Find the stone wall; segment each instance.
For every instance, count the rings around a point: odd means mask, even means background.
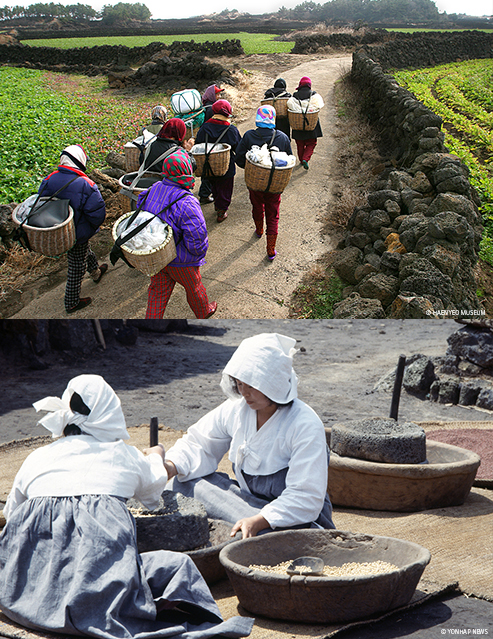
[[[335,309],[334,318],[423,318],[483,315],[484,311],[476,294],[475,268],[483,228],[477,194],[469,182],[467,167],[444,146],[441,118],[399,85],[392,76],[385,74],[379,63],[369,55],[367,46],[354,53],[351,77],[361,88],[363,109],[379,135],[382,151],[388,158],[387,167],[371,187],[366,204],[355,209],[349,221],[345,235],[332,257],[335,271],[348,285],[344,292],[345,298]],[[389,50],[394,43],[370,49],[374,58],[381,54],[382,49]],[[422,60],[422,52],[415,46],[417,60]]]
[[[32,47],[21,44],[11,45],[0,45],[0,63],[6,63],[18,66],[26,66],[45,69],[94,75],[98,73],[107,73],[109,69],[121,69],[143,65],[157,55],[166,55],[171,59],[175,59],[178,63],[185,56],[195,56],[195,59],[203,62],[203,56],[216,57],[223,56],[234,57],[245,53],[239,39],[216,42],[195,43],[194,41],[182,42],[177,41],[168,46],[159,42],[155,42],[143,47],[128,47],[121,45],[112,46],[108,45],[67,49],[63,49],[52,47]]]

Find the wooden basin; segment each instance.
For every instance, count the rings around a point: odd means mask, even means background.
[[[440,442],[426,441],[426,463],[414,464],[397,464],[376,462],[341,456],[331,452],[328,475],[328,491],[333,505],[373,510],[403,512],[413,512],[436,508],[461,505],[468,496],[480,464],[480,457],[474,452]]]
[[[406,605],[412,597],[423,572],[430,559],[430,552],[418,544],[394,538],[330,530],[307,529],[276,532],[241,540],[222,549],[219,556],[241,605],[253,614],[281,620],[320,623],[340,623],[360,619]],[[393,564],[398,568],[392,572],[361,576],[350,575],[335,577],[279,574],[260,571],[249,567],[254,564],[275,565],[302,556],[314,556],[323,558],[326,565],[339,566],[348,562],[364,563],[381,560]]]

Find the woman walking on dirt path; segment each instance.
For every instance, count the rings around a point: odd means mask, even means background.
[[[220,143],[231,145],[230,160],[229,165],[225,174],[221,177],[207,176],[210,183],[214,200],[217,219],[218,224],[222,222],[228,217],[227,211],[231,203],[234,184],[234,177],[236,172],[235,159],[235,151],[241,139],[241,135],[235,125],[231,124],[230,120],[232,113],[232,108],[230,103],[226,100],[220,99],[212,104],[213,117],[209,119],[200,127],[195,140],[196,144],[207,142],[214,142],[220,138]]]
[[[255,121],[257,128],[246,132],[237,148],[236,163],[242,168],[246,167],[246,153],[255,145],[261,147],[265,144],[276,147],[283,152],[292,155],[291,145],[288,136],[280,130],[276,130],[276,118],[275,109],[267,104],[258,108]],[[255,233],[258,238],[262,237],[264,230],[264,217],[266,226],[267,256],[269,260],[273,260],[277,254],[276,247],[278,232],[279,214],[281,194],[249,190],[249,196],[252,207],[252,215],[255,225]]]
[[[47,397],[34,404],[35,409],[48,412],[40,421],[56,441],[30,453],[17,474],[3,511],[7,522],[0,537],[0,605],[3,615],[27,628],[66,635],[92,636],[101,639],[165,639],[240,637],[250,634],[254,619],[236,617],[224,621],[207,585],[192,560],[185,553],[162,550],[138,553],[135,521],[126,504],[127,499],[134,497],[151,510],[157,507],[168,478],[164,463],[164,448],[157,446],[141,451],[124,443],[129,437],[119,397],[100,375],[80,375],[70,380],[62,397]]]
[[[156,215],[172,227],[176,247],[177,257],[158,273],[151,277],[148,293],[146,319],[162,319],[169,299],[177,282],[185,288],[188,304],[198,319],[208,318],[214,314],[217,308],[217,302],[209,302],[205,287],[201,281],[200,266],[204,264],[208,246],[208,236],[205,220],[199,202],[191,192],[195,183],[190,156],[184,149],[180,148],[164,159],[162,169],[163,179],[139,195],[137,204],[139,208],[145,199],[145,210]]]
[[[280,78],[275,81],[274,86],[266,90],[264,96],[265,99],[282,98],[287,98],[291,97],[291,93],[287,92],[287,88],[286,81],[282,78]],[[276,128],[286,134],[290,139],[291,135],[291,131],[288,116],[279,116],[276,111],[276,122],[275,124]],[[276,104],[274,100],[274,109]]]
[[[206,88],[206,89],[202,96],[202,104],[205,109],[204,116],[204,121],[206,121],[212,117],[213,117],[212,105],[219,99],[219,95],[224,90],[214,84]],[[212,203],[214,200],[211,184],[207,178],[202,177],[198,195],[199,195],[199,200],[201,204],[205,204]]]
[[[108,268],[107,264],[99,265],[96,256],[89,246],[89,239],[97,233],[106,216],[105,202],[96,184],[86,174],[87,156],[81,145],[70,145],[61,152],[59,167],[42,181],[38,193],[43,196],[51,196],[58,192],[61,198],[70,200],[70,205],[73,209],[76,240],[75,245],[67,252],[68,268],[64,302],[66,312],[70,314],[82,309],[89,305],[92,301],[91,297],[80,298],[81,285],[86,269],[95,283],[99,283]]]
[[[319,119],[314,130],[310,131],[292,129],[292,138],[296,141],[298,156],[301,163],[304,169],[308,171],[310,161],[317,143],[317,139],[323,136],[320,123]],[[300,107],[304,113],[309,107],[309,105],[319,109],[324,106],[323,99],[316,91],[312,90],[310,78],[305,76],[301,78],[298,86],[292,97],[288,101],[288,109]]]

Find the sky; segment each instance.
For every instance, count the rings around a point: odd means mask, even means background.
[[[64,5],[78,3],[87,4],[99,12],[106,5],[113,5],[119,2],[139,2],[148,7],[152,14],[152,19],[181,18],[187,18],[206,14],[219,13],[226,9],[231,10],[236,9],[241,12],[245,12],[254,15],[276,12],[280,7],[293,8],[303,2],[303,0],[209,0],[205,2],[201,0],[189,0],[185,2],[168,2],[161,0],[54,0]],[[465,13],[470,16],[476,16],[493,15],[493,0],[434,0],[439,12],[454,13]],[[23,0],[19,2],[5,2],[0,6],[27,6],[36,3],[36,0]],[[327,0],[313,0],[318,4],[324,4]]]
[[[304,0],[209,0],[205,2],[201,0],[189,0],[185,2],[165,2],[159,0],[75,0],[82,4],[88,4],[98,11],[105,5],[113,5],[120,1],[127,2],[140,2],[149,8],[153,19],[178,18],[186,18],[215,12],[219,13],[225,9],[231,10],[236,9],[241,12],[246,12],[254,15],[275,12],[282,6],[292,8],[302,3]],[[471,16],[493,15],[493,0],[434,0],[439,12],[454,13],[466,13]],[[73,4],[74,0],[57,0],[64,4]],[[328,0],[313,0],[318,4],[323,4]],[[35,0],[20,3],[26,5],[33,4]]]

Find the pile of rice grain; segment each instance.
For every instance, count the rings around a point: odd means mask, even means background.
[[[362,576],[389,573],[398,570],[398,567],[388,562],[377,560],[379,561],[357,563],[359,562],[349,562],[339,566],[332,566],[326,565],[323,570],[323,576],[332,577],[357,576]],[[251,569],[269,573],[273,573],[282,574],[286,573],[288,566],[293,562],[289,561],[285,561],[273,566],[265,565],[257,565],[253,564],[249,565]],[[309,568],[305,572],[309,573]]]

